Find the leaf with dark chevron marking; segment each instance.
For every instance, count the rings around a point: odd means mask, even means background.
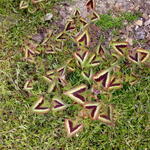
[[[76,17],[80,17],[81,15],[80,11],[77,9],[76,9],[74,13],[75,18]]]
[[[53,106],[52,110],[56,111],[63,110],[67,107],[66,103],[65,105],[63,101],[62,103],[62,100],[58,98],[53,98]]]
[[[128,52],[126,51],[129,46],[129,43],[127,42],[112,42],[111,44],[113,48],[118,54],[122,56],[126,54]]]
[[[133,73],[132,74],[128,75],[130,74],[126,74],[124,78],[125,78],[125,82],[127,82],[131,85],[133,85],[139,81],[139,77],[137,76]]]
[[[35,56],[35,52],[32,50],[28,48],[25,50],[25,58],[30,58]]]
[[[80,104],[84,104],[84,103],[86,100],[86,98],[80,94],[84,92],[87,90],[87,86],[84,84],[81,85],[76,87],[75,87],[72,89],[65,92],[63,93],[68,96],[76,102]]]
[[[43,76],[45,80],[49,82],[50,84],[52,82],[55,77],[55,70],[51,70],[47,72],[45,76]]]
[[[91,69],[87,71],[83,71],[81,74],[85,80],[88,80],[86,81],[91,82],[93,74],[93,70]]]
[[[114,110],[113,105],[109,105],[107,114],[100,114],[98,118],[98,119],[104,123],[105,124],[109,126],[110,126],[114,127],[115,125],[113,118],[113,108]]]
[[[28,91],[28,90],[32,90],[33,88],[33,80],[27,80],[24,86],[24,89]]]
[[[142,64],[144,62],[147,61],[150,56],[150,52],[148,50],[142,49],[137,49],[137,53],[139,53],[139,59]]]
[[[25,60],[30,61],[28,62],[34,63],[35,61],[35,51],[32,50],[28,48],[26,48],[25,51]]]
[[[86,7],[88,12],[95,9],[96,5],[95,0],[88,0],[86,4]]]
[[[38,113],[44,114],[49,112],[50,110],[50,108],[48,107],[42,106],[44,103],[44,97],[42,96],[41,95],[39,99],[32,107],[33,112]]]
[[[92,102],[90,103],[88,103],[84,104],[84,108],[90,110],[90,115],[91,119],[95,120],[99,119],[98,118],[100,107],[100,103],[96,103]]]
[[[100,64],[100,60],[97,59],[96,55],[97,54],[91,53],[87,61],[86,66],[89,67],[94,67]]]
[[[64,66],[57,69],[57,71],[58,75],[57,73],[57,79],[58,83],[59,83],[63,86],[65,86],[67,84],[66,77],[66,73],[65,75],[66,71],[66,67]]]
[[[94,80],[99,83],[100,81],[102,83],[103,87],[108,87],[108,86],[110,79],[110,69],[106,69],[108,70],[104,70],[97,73],[93,76],[93,80]]]
[[[59,41],[58,43],[58,40],[55,44],[55,47],[54,47],[56,51],[62,51],[64,44],[64,42],[63,41]]]
[[[84,32],[77,36],[75,40],[79,43],[85,45],[85,46],[89,46],[90,42],[90,38],[89,34],[87,30],[84,31]]]
[[[20,3],[19,7],[20,9],[24,9],[28,8],[29,4],[27,1],[22,0]]]
[[[94,10],[90,16],[90,20],[93,21],[95,21],[99,19],[100,18],[98,14],[97,14]]]
[[[75,25],[73,20],[69,20],[66,25],[65,27],[65,31],[71,31],[75,29],[76,27],[76,25]]]
[[[66,33],[62,32],[56,37],[56,40],[61,40],[59,41],[66,40],[67,40],[68,36]]]
[[[101,58],[105,58],[105,52],[104,47],[100,44],[99,43],[96,49],[96,53],[97,55],[103,57]]]
[[[57,52],[55,51],[53,46],[51,44],[47,49],[46,47],[45,53],[48,54],[53,54]]]
[[[73,122],[69,119],[65,119],[65,127],[67,131],[67,136],[70,137],[71,137],[81,130],[83,127],[83,126],[84,125],[80,124],[73,126]]]
[[[56,86],[60,85],[65,86],[67,84],[65,72],[66,72],[66,67],[65,66],[61,67],[57,69],[48,71],[45,76],[42,77],[49,83],[49,87],[48,91],[49,93],[53,91]]]
[[[106,88],[108,90],[118,89],[122,87],[122,85],[119,80],[117,81],[118,80],[114,77],[112,77],[109,82],[109,83]]]
[[[146,50],[142,49],[137,49],[135,53],[134,54],[130,54],[128,55],[128,59],[134,63],[139,64],[140,63],[144,63],[147,59],[148,61],[149,55],[150,57],[150,52]]]
[[[74,56],[76,59],[77,60],[77,64],[83,68],[84,68],[84,66],[86,62],[86,61],[88,58],[89,52],[87,51],[78,51],[80,52],[76,52],[75,51]]]
[[[84,27],[89,23],[87,23],[85,19],[84,21],[84,19],[80,17],[79,21],[82,25],[82,27]]]

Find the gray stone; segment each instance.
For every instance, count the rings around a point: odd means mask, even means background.
[[[52,13],[47,13],[44,18],[45,21],[50,21],[52,19],[53,15]]]
[[[148,20],[143,24],[146,26],[150,25],[150,19]]]
[[[146,35],[146,33],[144,29],[142,28],[136,28],[135,33],[135,35],[136,39],[141,40],[145,39]]]

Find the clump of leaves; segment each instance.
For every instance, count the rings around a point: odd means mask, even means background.
[[[20,3],[19,8],[22,9],[27,9],[29,13],[33,13],[37,11],[36,10],[43,8],[43,4],[41,2],[44,0],[22,0]]]
[[[49,86],[47,91],[51,96],[51,105],[46,100],[45,93],[39,94],[41,95],[32,107],[33,112],[38,113],[46,114],[50,111],[63,111],[67,110],[71,106],[76,104],[80,111],[76,118],[65,119],[65,126],[67,133],[68,137],[73,136],[83,128],[82,120],[86,118],[90,118],[92,120],[98,120],[107,125],[113,127],[116,125],[115,120],[116,120],[114,108],[113,104],[105,104],[103,100],[99,98],[101,94],[107,96],[108,103],[111,98],[114,91],[123,87],[123,83],[135,84],[137,80],[137,76],[135,70],[136,67],[141,68],[149,61],[150,51],[139,48],[135,50],[130,46],[128,42],[123,42],[113,41],[109,44],[112,48],[110,52],[108,51],[99,43],[98,46],[91,50],[90,47],[91,38],[89,32],[89,25],[100,18],[94,10],[95,6],[94,0],[89,0],[86,4],[87,10],[89,14],[90,21],[89,22],[85,19],[81,17],[79,10],[76,10],[72,18],[68,20],[64,29],[62,32],[56,35],[54,33],[48,34],[44,41],[40,44],[33,44],[32,42],[24,47],[23,49],[25,56],[25,60],[30,63],[34,63],[37,69],[39,64],[38,61],[38,57],[44,57],[42,56],[52,55],[55,59],[60,53],[64,53],[68,58],[63,62],[63,59],[59,58],[64,65],[60,67],[61,64],[54,65],[59,67],[53,67],[50,71],[45,65],[45,74],[41,75],[44,80]],[[68,74],[77,72],[75,71],[80,70],[79,72],[83,79],[83,83],[76,85],[76,84],[72,86],[71,82],[68,77]],[[27,91],[32,95],[35,93],[31,92],[34,88],[33,84],[36,82],[41,82],[36,79],[27,79],[24,88]],[[71,41],[72,45],[76,47],[75,50],[66,49],[67,41]],[[127,74],[122,71],[125,67],[129,67],[131,73]],[[71,99],[73,104],[68,104],[68,101],[64,98],[67,97]],[[44,47],[44,51],[38,51],[38,47]],[[134,63],[136,66],[135,68]]]

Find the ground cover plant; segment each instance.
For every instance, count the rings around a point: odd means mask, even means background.
[[[149,60],[150,51],[139,47],[134,48],[128,42],[119,40],[120,41],[112,40],[107,47],[103,46],[102,41],[98,40],[94,46],[91,44],[92,38],[97,38],[92,36],[89,31],[92,25],[96,24],[105,27],[105,24],[100,21],[101,17],[94,10],[95,5],[92,0],[84,4],[87,5],[88,19],[82,18],[79,10],[76,10],[67,22],[62,32],[57,32],[47,29],[40,30],[39,35],[44,38],[39,42],[34,40],[29,37],[14,46],[20,51],[9,55],[12,56],[3,61],[14,42],[9,45],[4,47],[4,53],[2,54],[1,73],[3,78],[1,80],[1,117],[2,121],[1,138],[1,149],[92,149],[147,149],[149,140],[148,136],[149,128],[148,120],[149,104]],[[110,22],[115,20],[110,19]],[[115,27],[110,25],[110,28]]]

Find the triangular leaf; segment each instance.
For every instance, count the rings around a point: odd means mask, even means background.
[[[98,119],[99,112],[100,108],[100,104],[98,103],[86,103],[84,106],[84,108],[90,110],[90,117],[94,120]]]
[[[99,72],[93,76],[93,79],[97,82],[99,83],[100,81],[102,83],[103,87],[108,87],[108,86],[110,79],[110,70],[108,69],[106,70],[104,70]]]
[[[142,49],[137,49],[137,53],[139,53],[139,61],[143,63],[144,62],[149,58],[150,54],[150,52],[146,50]]]
[[[85,31],[80,34],[80,35],[76,37],[76,41],[81,44],[86,45],[84,46],[89,46],[90,42],[90,38],[89,34],[87,30],[85,30]]]
[[[53,98],[53,106],[52,110],[56,111],[61,110],[63,110],[67,107],[65,103],[64,105],[64,101],[63,103],[62,100],[58,98]]]
[[[100,114],[98,118],[98,119],[107,125],[110,126],[114,127],[115,125],[113,118],[113,106],[111,105],[109,105],[107,114]]]
[[[71,31],[75,29],[76,27],[73,20],[69,20],[66,25],[65,27],[65,31]]]
[[[96,6],[95,0],[88,0],[86,4],[87,11],[94,10],[95,8],[95,4]]]
[[[50,109],[49,107],[42,106],[44,103],[44,98],[42,95],[39,99],[32,107],[33,112],[38,113],[45,114],[43,113],[47,113],[51,110]]]
[[[99,15],[94,11],[93,11],[90,17],[91,22],[92,21],[95,21],[99,19]]]
[[[77,64],[83,68],[85,63],[88,58],[89,52],[87,51],[78,51],[80,52],[75,52],[74,55],[78,62],[80,62]]]
[[[27,1],[22,0],[20,3],[19,8],[22,9],[28,8],[29,5]]]
[[[27,80],[24,86],[24,89],[28,91],[28,90],[32,90],[33,88],[33,80]]]
[[[86,99],[85,97],[81,95],[81,94],[87,90],[87,86],[83,84],[81,85],[76,87],[72,89],[65,92],[63,93],[68,96],[76,102],[80,104],[84,104],[84,103]]]
[[[66,33],[62,32],[55,38],[58,40],[62,41],[63,40],[67,40],[68,36]]]
[[[87,71],[83,71],[81,74],[84,78],[86,80],[90,82],[92,79],[93,74],[93,70],[91,69]]]
[[[109,83],[106,88],[108,89],[106,90],[109,90],[118,89],[122,87],[122,85],[119,80],[118,82],[117,79],[114,77],[112,77],[109,82]]]
[[[126,51],[129,45],[129,43],[127,42],[112,42],[111,44],[113,48],[118,54],[122,56],[126,54],[127,52]]]
[[[68,119],[65,119],[65,127],[67,131],[67,136],[70,137],[74,135],[78,132],[84,127],[82,126],[84,125],[80,124],[74,126],[72,121]]]
[[[80,11],[77,9],[76,9],[74,13],[75,18],[76,17],[80,17],[81,15]]]

